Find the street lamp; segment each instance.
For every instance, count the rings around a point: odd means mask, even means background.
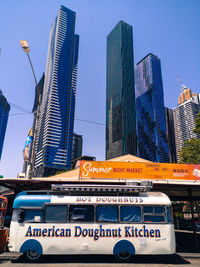
[[[39,117],[40,111],[40,107],[41,97],[40,92],[36,78],[32,63],[29,54],[30,50],[28,42],[25,40],[20,40],[20,43],[23,50],[27,55],[30,63],[34,78],[35,82],[38,99],[38,106],[36,111],[34,111],[34,115],[33,132],[33,142],[32,146],[31,157],[29,157],[30,161],[30,168],[28,171],[28,178],[32,179],[31,178],[33,173],[33,164],[35,151],[36,141],[36,137],[38,129]]]
[[[36,87],[39,94],[39,90],[35,74],[31,60],[29,54],[30,50],[28,42],[25,40],[20,40],[20,43],[23,50],[27,55],[30,63],[34,78],[36,86]]]
[[[24,52],[29,53],[30,51],[30,49],[27,41],[25,40],[20,40],[20,43]]]

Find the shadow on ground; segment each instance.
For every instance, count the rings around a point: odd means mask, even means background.
[[[113,256],[103,255],[67,255],[69,256],[63,255],[49,255],[47,256],[43,256],[38,263],[91,263],[117,263],[117,262]],[[130,263],[147,264],[177,264],[175,265],[184,264],[189,264],[191,263],[187,261],[177,254],[172,254],[174,255],[150,255],[136,255]],[[23,263],[28,262],[22,257],[24,256],[21,256],[17,259],[12,260],[12,263]]]

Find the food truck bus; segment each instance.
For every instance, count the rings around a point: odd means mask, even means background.
[[[93,185],[89,184],[77,185],[72,184],[56,185],[52,185],[52,190],[46,191],[24,191],[17,195],[14,201],[13,208],[13,212],[10,229],[9,243],[8,247],[11,252],[21,252],[31,261],[37,261],[41,255],[56,254],[92,254],[113,255],[121,262],[130,262],[134,255],[144,254],[171,254],[175,253],[175,238],[170,199],[165,194],[158,192],[150,192],[150,186],[146,185],[129,183],[125,185]]]

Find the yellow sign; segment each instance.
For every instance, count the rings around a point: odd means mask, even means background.
[[[80,178],[100,178],[123,179],[143,179],[166,180],[171,179],[176,180],[200,180],[200,165],[188,164],[181,164],[159,163],[143,163],[121,162],[97,161],[81,161],[80,164],[80,175],[79,173]]]

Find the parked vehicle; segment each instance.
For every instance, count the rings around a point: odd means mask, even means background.
[[[10,229],[9,248],[12,252],[23,252],[29,260],[34,261],[38,260],[41,255],[54,254],[114,254],[117,259],[123,262],[130,261],[135,254],[171,254],[175,253],[175,242],[174,227],[172,218],[171,203],[169,199],[165,194],[158,192],[149,192],[145,186],[116,185],[55,185],[51,191],[26,191],[21,193],[15,198],[13,206],[13,212]]]

